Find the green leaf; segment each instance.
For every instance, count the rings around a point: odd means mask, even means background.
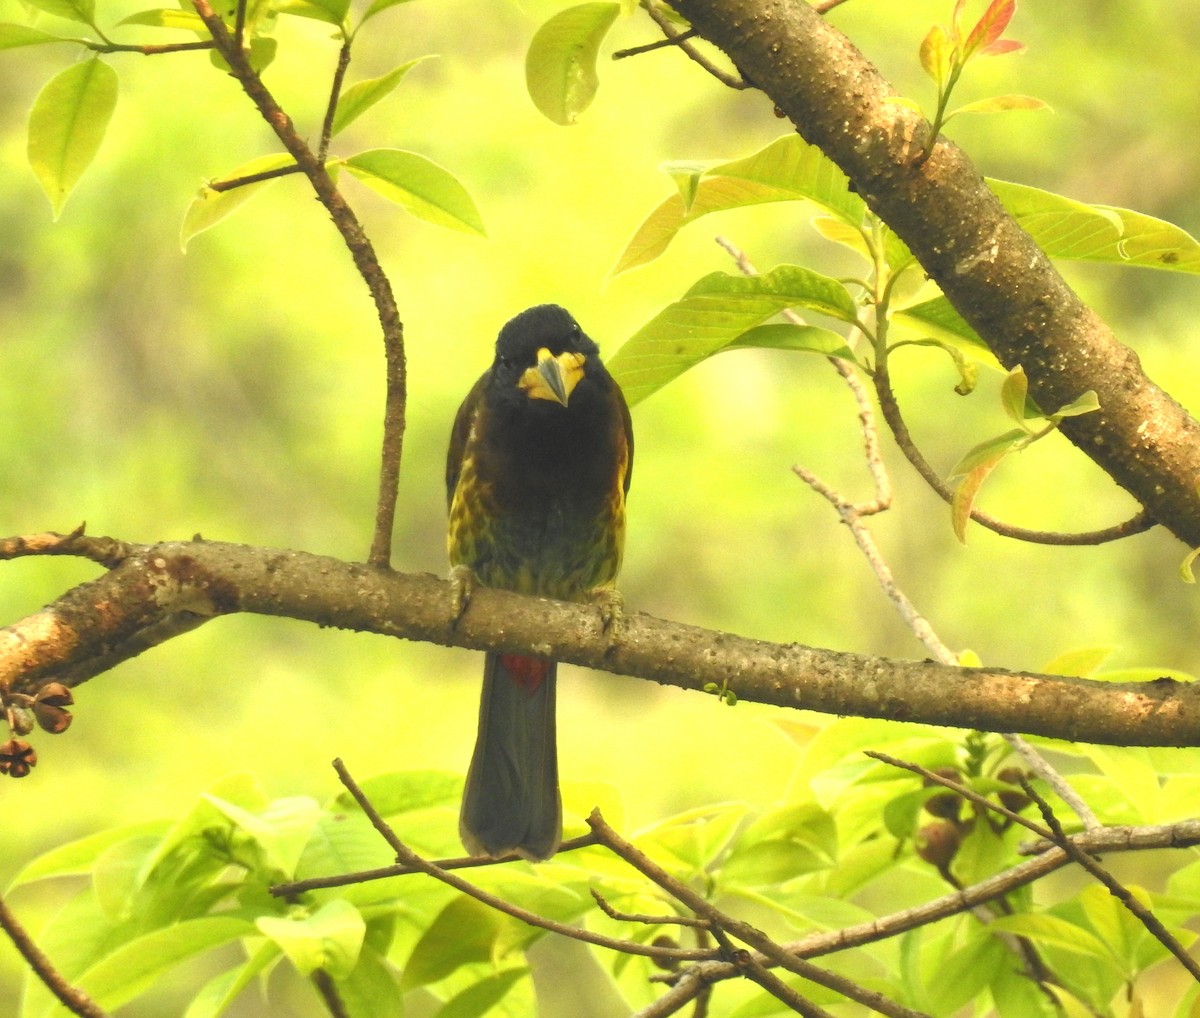
[[[95,20],[95,7],[94,0],[28,0],[29,5],[52,15],[87,25],[92,26]]]
[[[1100,406],[1096,392],[1089,389],[1074,400],[1049,415],[1050,419],[1056,421],[1066,417],[1078,416],[1099,410]]]
[[[441,911],[416,944],[405,967],[401,983],[403,990],[409,990],[442,980],[467,963],[490,961],[495,943],[505,920],[504,916],[474,899],[464,895],[458,895]]]
[[[99,149],[116,104],[118,89],[117,75],[105,62],[95,58],[72,65],[51,79],[37,97],[29,118],[28,159],[58,218],[68,197]]]
[[[409,0],[373,0],[365,12],[359,25],[360,28],[369,19],[386,10],[404,3],[409,2]]]
[[[893,320],[905,328],[922,332],[930,332],[950,340],[964,343],[975,352],[990,354],[990,349],[943,295],[915,305],[899,309],[894,312]]]
[[[335,136],[361,115],[392,92],[399,84],[408,72],[428,57],[417,57],[379,77],[358,82],[346,89],[340,96],[333,119],[332,132]]]
[[[201,189],[186,210],[180,233],[181,247],[185,250],[191,239],[221,222],[266,187],[280,179],[275,177],[239,186],[230,190],[215,190],[211,184],[237,179],[294,165],[294,159],[285,152],[256,158],[238,167],[228,174],[212,182]]]
[[[455,803],[462,795],[463,778],[461,774],[435,770],[411,770],[378,775],[361,781],[361,789],[381,816],[388,817],[411,811]],[[335,808],[359,812],[359,806],[350,792],[341,792],[334,801]]]
[[[365,184],[417,217],[432,223],[458,230],[486,235],[479,213],[471,197],[455,177],[439,165],[416,153],[393,149],[375,149],[363,152],[344,160],[344,164],[351,173]]]
[[[129,15],[117,23],[123,25],[129,24],[186,31],[201,34],[206,37],[207,29],[200,17],[194,11],[175,8],[141,10],[140,12]]]
[[[1163,680],[1170,680],[1178,682],[1191,683],[1198,681],[1194,675],[1177,669],[1158,667],[1129,667],[1131,668],[1115,669],[1096,673],[1092,677],[1099,681],[1126,683],[1151,682]]]
[[[984,441],[971,448],[956,464],[949,473],[951,478],[963,476],[982,465],[996,461],[1011,452],[1016,446],[1023,445],[1028,436],[1024,429],[1014,429]]]
[[[1181,562],[1179,568],[1180,577],[1183,582],[1191,584],[1196,582],[1193,568],[1195,562],[1200,555],[1200,547],[1197,547],[1188,553]]]
[[[304,796],[289,797],[274,800],[262,812],[253,812],[209,794],[208,800],[262,848],[267,865],[289,877],[293,875],[297,864],[322,813],[316,801]]]
[[[1026,429],[1026,408],[1028,396],[1028,383],[1026,375],[1022,366],[1018,365],[1007,373],[1001,387],[1001,401],[1006,414],[1017,423]]]
[[[396,973],[383,954],[372,949],[369,940],[360,953],[358,961],[353,971],[336,985],[337,993],[345,1009],[347,1018],[380,1018],[404,1015],[404,1004]]]
[[[526,60],[526,81],[528,91],[536,107],[552,122],[565,126],[572,125],[591,103],[598,88],[596,63],[599,47],[621,10],[618,2],[593,2],[572,7],[555,14],[539,28],[531,41]]]
[[[495,1013],[494,1009],[513,987],[518,982],[529,974],[529,968],[518,967],[503,970],[476,981],[453,997],[441,1008],[436,1012],[434,1018],[478,1018]]]
[[[727,802],[694,808],[662,820],[642,832],[637,839],[639,848],[646,850],[670,871],[689,878],[707,869],[729,846],[748,809],[746,804],[739,802]],[[662,854],[669,854],[670,859],[662,859]]]
[[[1109,961],[1112,957],[1102,942],[1086,928],[1053,915],[1042,913],[1017,913],[1012,915],[998,916],[986,928],[997,933],[1003,932],[1025,937],[1039,945],[1051,946],[1076,954]]]
[[[717,163],[712,160],[696,160],[664,163],[660,167],[675,183],[683,204],[685,214],[689,212],[695,200],[701,177]]]
[[[149,821],[136,824],[104,830],[53,848],[25,865],[12,879],[5,893],[21,885],[46,878],[87,873],[99,858],[114,845],[147,837],[159,837],[169,829],[170,825],[168,821]]]
[[[1090,677],[1117,648],[1110,646],[1098,646],[1074,649],[1058,655],[1040,668],[1045,674]]]
[[[1200,273],[1200,242],[1177,226],[1138,212],[1100,204],[1088,204],[1036,188],[988,178],[987,182],[1006,208],[1051,258],[1092,261],[1193,273]]]
[[[714,212],[771,202],[809,200],[851,226],[859,226],[866,212],[862,198],[850,191],[848,179],[820,150],[804,142],[798,135],[791,134],[778,139],[747,158],[713,165],[699,181],[690,206],[678,193],[669,197],[642,223],[611,271],[615,275],[653,260],[663,253],[680,229],[703,216]]]
[[[215,976],[204,985],[192,1000],[182,1018],[217,1018],[225,1012],[248,985],[282,954],[279,948],[272,940],[261,943],[244,963]]]
[[[25,25],[8,23],[0,23],[0,50],[47,43],[60,42],[74,42],[75,40],[63,38]]]
[[[300,973],[306,976],[323,969],[335,979],[345,979],[355,967],[367,928],[362,915],[355,906],[343,899],[335,898],[325,903],[314,913],[302,918],[259,917],[255,924],[259,931],[279,946]]]
[[[836,357],[858,364],[857,357],[840,334],[820,327],[784,322],[757,326],[741,334],[723,349],[727,350],[748,348],[781,349],[815,353],[829,357]]]
[[[274,10],[281,14],[303,17],[327,23],[344,29],[349,8],[349,0],[279,0],[273,6]]]
[[[679,300],[663,310],[624,344],[607,363],[632,406],[778,312],[791,307],[807,308],[847,322],[856,321],[857,307],[843,283],[801,267],[784,265],[760,276],[747,277],[716,272],[701,279]]]
[[[142,994],[172,969],[193,957],[254,933],[254,925],[245,919],[220,916],[187,920],[134,938],[110,953],[78,978],[78,985],[106,1009],[114,1009]]]
[[[800,801],[767,813],[736,838],[729,854],[718,870],[719,881],[725,886],[761,887],[778,884],[804,874],[829,868],[835,862],[837,849],[837,833],[833,818],[814,803]]]
[[[943,351],[951,358],[959,375],[960,381],[954,388],[959,395],[967,395],[974,391],[978,380],[979,366],[976,362],[968,360],[961,350],[956,346],[943,340],[929,337],[915,340],[903,340],[892,345],[890,349],[894,350],[904,346],[932,347]]]
[[[941,959],[926,988],[929,996],[921,1001],[934,1014],[953,1014],[980,994],[992,981],[999,972],[1013,966],[1013,955],[1001,941],[988,933],[986,927],[975,925],[968,928],[965,945]]]

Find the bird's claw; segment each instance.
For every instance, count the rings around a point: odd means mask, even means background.
[[[615,643],[619,642],[624,620],[624,611],[623,598],[619,591],[612,587],[597,588],[592,593],[592,599],[599,609],[602,631],[609,636],[611,642]]]
[[[478,581],[470,567],[462,564],[452,567],[449,578],[451,585],[452,608],[454,624],[460,621],[470,602],[475,587]]]

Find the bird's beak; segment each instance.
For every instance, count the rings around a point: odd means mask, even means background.
[[[520,378],[519,386],[529,398],[551,400],[567,407],[569,398],[578,381],[583,377],[585,355],[568,350],[554,357],[547,348],[540,348],[537,354],[537,364],[527,369]]]

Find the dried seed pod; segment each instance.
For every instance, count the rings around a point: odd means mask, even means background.
[[[25,777],[37,763],[37,753],[25,739],[12,738],[0,744],[0,774],[6,774],[15,778]]]

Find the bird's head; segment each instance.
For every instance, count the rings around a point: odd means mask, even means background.
[[[598,348],[567,311],[558,305],[546,304],[530,308],[510,320],[502,329],[497,340],[495,359],[492,369],[492,384],[510,400],[518,394],[531,401],[544,400],[566,407],[576,386],[585,376],[587,361],[598,357]]]

